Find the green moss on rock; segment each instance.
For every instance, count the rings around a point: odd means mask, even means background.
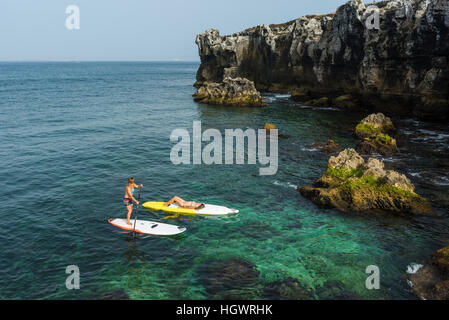
[[[331,157],[327,171],[322,177],[310,185],[298,188],[299,192],[305,197],[310,199],[319,206],[325,208],[335,208],[344,212],[382,212],[398,214],[429,215],[435,215],[432,209],[426,200],[414,192],[414,186],[407,177],[392,170],[385,170],[382,162],[376,159],[370,159],[365,163],[353,149],[347,149],[335,157]],[[332,166],[338,164],[338,167]]]

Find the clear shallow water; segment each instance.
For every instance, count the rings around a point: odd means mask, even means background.
[[[449,129],[412,121],[400,121],[400,155],[388,160],[393,167],[409,175],[421,193],[429,198],[439,214],[439,219],[379,217],[343,214],[332,210],[321,210],[299,195],[295,188],[313,181],[325,170],[328,156],[306,147],[319,139],[322,143],[331,137],[346,148],[355,146],[351,130],[365,114],[346,114],[330,109],[305,108],[288,101],[288,96],[268,95],[269,107],[261,109],[232,108],[198,105],[191,98],[198,63],[0,63],[0,162],[0,179],[2,183],[0,232],[0,299],[71,299],[95,297],[105,292],[122,289],[133,299],[205,299],[209,297],[201,280],[209,275],[199,274],[199,266],[208,261],[240,257],[255,264],[260,272],[260,281],[254,288],[254,297],[259,298],[258,290],[273,281],[292,277],[316,290],[328,280],[339,280],[350,290],[366,299],[414,299],[406,283],[407,266],[412,263],[424,263],[433,251],[448,243],[448,205],[447,194]],[[279,140],[279,170],[276,176],[262,177],[258,175],[259,166],[173,166],[169,158],[172,145],[168,137],[174,128],[185,128],[190,131],[194,120],[201,120],[204,128],[261,128],[267,121],[275,123],[286,137]],[[189,228],[184,234],[169,238],[141,237],[136,240],[107,223],[108,218],[126,216],[122,201],[124,184],[130,175],[146,186],[141,198],[145,201],[169,199],[174,194],[190,199],[224,205],[240,209],[240,215],[223,218],[170,216],[159,212],[141,211],[140,218],[181,225]],[[373,263],[381,268],[381,291],[365,290],[365,268]],[[81,291],[68,291],[65,287],[65,267],[74,264],[81,269]]]

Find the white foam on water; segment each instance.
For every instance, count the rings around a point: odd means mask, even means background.
[[[275,96],[274,97],[278,99],[288,99],[292,96],[289,94],[275,94]]]
[[[407,271],[406,269],[407,274],[414,274],[420,270],[423,266],[422,264],[412,263],[411,264],[407,266]]]
[[[281,182],[276,180],[272,183],[275,185],[285,187],[297,189],[297,186],[289,182]]]
[[[301,150],[304,151],[313,152],[320,151],[320,148],[313,148],[301,147]]]
[[[446,186],[449,185],[449,178],[443,176],[438,179],[434,179],[430,180],[436,185],[442,186]]]

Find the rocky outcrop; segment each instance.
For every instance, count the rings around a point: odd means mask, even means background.
[[[202,64],[197,73],[197,83],[220,82],[227,77],[243,77],[253,81],[257,89],[278,92],[292,92],[292,96],[301,101],[318,100],[324,96],[332,102],[338,100],[343,107],[367,107],[395,114],[407,116],[414,115],[421,118],[444,121],[449,120],[449,4],[447,0],[389,0],[375,3],[379,17],[379,28],[372,24],[374,13],[372,6],[363,4],[361,0],[352,0],[341,6],[332,14],[304,16],[292,21],[276,25],[262,25],[231,35],[221,36],[218,30],[210,29],[196,37]]]
[[[355,132],[356,136],[361,140],[358,144],[357,151],[366,155],[377,153],[386,156],[392,156],[398,151],[396,140],[388,134],[396,130],[390,118],[381,113],[376,114],[372,114],[363,119],[356,127]]]
[[[385,169],[382,161],[371,158],[366,161],[353,149],[346,149],[337,156],[330,157],[326,173],[319,180],[309,185],[297,189],[301,194],[323,208],[335,208],[344,212],[384,213],[418,215],[434,215],[434,212],[427,201],[416,193],[413,185],[406,176],[395,171]]]
[[[220,83],[204,83],[200,85],[197,91],[193,96],[195,101],[202,103],[221,105],[239,106],[248,107],[260,107],[267,106],[260,94],[256,89],[253,82],[246,79],[238,78],[226,78]]]
[[[410,276],[410,280],[414,291],[420,298],[431,300],[449,300],[449,246],[444,248],[443,248],[434,253],[429,262],[415,273]]]
[[[359,139],[363,139],[371,136],[374,134],[379,134],[381,133],[388,134],[396,130],[394,125],[390,118],[385,116],[383,113],[378,113],[376,114],[371,114],[360,121],[355,130],[355,134]]]

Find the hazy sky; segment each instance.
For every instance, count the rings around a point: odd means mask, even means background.
[[[234,33],[256,25],[286,22],[306,14],[325,13],[332,12],[347,0],[166,0],[158,1],[151,0],[0,0],[0,61],[30,61],[43,60],[47,61],[88,60],[92,61],[115,60],[167,60],[180,59],[188,61],[199,61],[195,39],[195,35],[209,28],[216,28],[223,34]],[[73,4],[80,8],[80,30],[68,30],[65,25],[66,17],[66,7]]]

